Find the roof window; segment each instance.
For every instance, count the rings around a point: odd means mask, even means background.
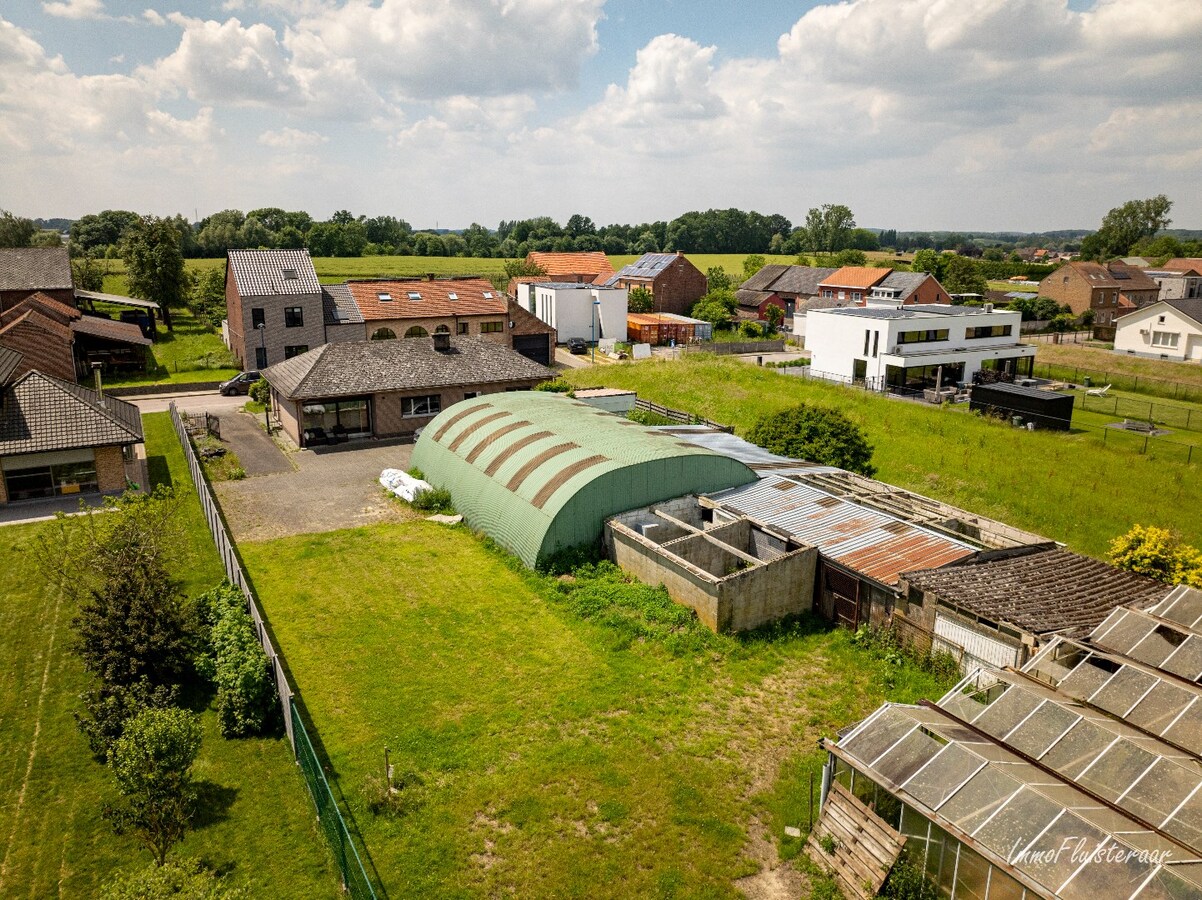
[[[448,292],[448,299],[454,301],[459,299],[456,292]]]
[[[377,295],[378,300],[382,302],[390,302],[394,299],[391,294],[387,292],[379,292]]]
[[[493,292],[489,291],[484,291],[482,296],[486,299],[492,299],[493,297]]]
[[[299,278],[298,271],[294,268],[286,268],[282,270],[282,277],[287,280],[296,280]]]
[[[409,300],[414,301],[422,300],[420,292],[411,291],[407,293],[407,295]]]

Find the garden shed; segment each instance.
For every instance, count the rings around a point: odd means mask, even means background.
[[[452,405],[427,425],[413,451],[412,461],[430,483],[450,490],[457,510],[471,526],[484,532],[533,567],[560,550],[600,540],[605,519],[614,514],[688,494],[712,492],[753,482],[757,476],[744,463],[567,397],[541,392],[517,392],[483,396]]]
[[[1006,417],[1021,418],[1023,423],[1034,422],[1038,427],[1059,430],[1070,430],[1074,399],[1071,394],[1064,394],[1006,383],[990,384],[976,384],[971,388],[970,409],[988,414],[992,411],[999,411]]]

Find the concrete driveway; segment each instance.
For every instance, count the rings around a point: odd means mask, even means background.
[[[384,468],[409,469],[412,444],[392,441],[361,441],[310,450],[297,450],[288,452],[289,470],[256,476],[249,475],[243,480],[216,483],[215,491],[236,541],[262,541],[297,534],[322,532],[417,517],[406,505],[388,496],[376,481]]]

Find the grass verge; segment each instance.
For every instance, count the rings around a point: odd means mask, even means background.
[[[735,426],[740,435],[763,415],[802,402],[838,407],[864,429],[875,448],[874,461],[883,480],[1067,543],[1072,549],[1103,559],[1110,541],[1137,522],[1175,528],[1190,545],[1202,541],[1202,521],[1195,513],[1202,501],[1202,479],[1197,478],[1198,464],[1184,465],[1179,447],[1139,454],[1137,445],[1122,440],[1135,435],[1115,431],[1104,445],[1093,428],[1086,433],[1028,432],[949,409],[889,399],[875,394],[802,379],[733,360],[697,355],[674,361],[654,360],[599,369],[565,371],[561,377],[575,384],[633,389],[643,398]]]
[[[733,881],[759,870],[752,822],[765,815],[778,842],[795,812],[771,798],[792,792],[795,755],[812,760],[818,738],[868,713],[886,697],[907,700],[939,694],[943,684],[929,674],[880,659],[813,619],[747,637],[713,636],[657,589],[629,584],[609,569],[562,579],[533,573],[467,530],[417,521],[245,544],[240,548],[310,716],[322,736],[334,787],[342,792],[389,895],[467,897],[517,893],[526,897],[737,896]],[[401,789],[388,804],[379,802],[386,748]]]
[[[32,560],[39,534],[50,525],[0,527],[0,656],[3,674],[0,695],[0,897],[92,897],[116,871],[147,866],[151,858],[128,836],[118,837],[100,817],[102,803],[116,798],[108,771],[92,759],[72,716],[90,679],[70,650],[74,609],[39,577]],[[207,811],[177,851],[229,870],[233,881],[247,886],[250,897],[332,897],[338,891],[328,851],[315,827],[312,804],[284,740],[273,738],[223,740],[213,710],[203,713],[204,741],[194,772],[206,799]],[[180,570],[186,591],[193,594],[211,586],[221,577],[220,563],[196,501],[183,505],[187,539],[180,549]],[[166,413],[145,417],[153,477],[185,490],[191,481]]]

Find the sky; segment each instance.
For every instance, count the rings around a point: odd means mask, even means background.
[[[1167,193],[1175,227],[1202,228],[1202,2],[1191,0],[851,0],[837,3],[752,0],[6,0],[0,6],[0,207],[28,217],[74,217],[108,208],[203,217],[221,209],[278,206],[326,218],[336,210],[401,217],[417,227],[457,228],[547,214],[562,222],[577,212],[599,224],[669,220],[685,211],[737,207],[802,221],[809,207],[846,203],[861,226],[907,230],[1043,230],[1096,227],[1107,210],[1129,200]]]

